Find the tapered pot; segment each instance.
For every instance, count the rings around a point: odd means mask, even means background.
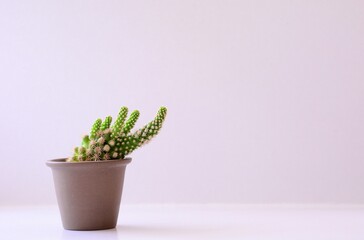
[[[126,159],[91,162],[66,162],[65,159],[57,159],[47,161],[46,165],[52,169],[55,189],[59,208],[64,228],[70,230],[97,230],[115,228],[117,222],[122,193],[126,166],[131,162],[131,157]]]

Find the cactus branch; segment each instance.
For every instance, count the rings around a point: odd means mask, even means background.
[[[126,134],[124,135],[129,134],[129,133],[134,126],[137,121],[139,117],[140,113],[138,110],[136,110],[131,113],[129,118],[125,124],[124,128],[123,129],[123,133]]]
[[[107,116],[104,121],[103,121],[101,125],[100,130],[103,130],[101,131],[108,129],[110,126],[112,121],[112,117],[111,116]]]
[[[128,113],[128,108],[124,106],[120,110],[117,118],[112,128],[112,136],[115,137],[119,135],[122,129],[126,118]]]
[[[82,147],[83,147],[87,149],[88,148],[89,148],[90,139],[88,135],[85,135],[82,140],[82,145],[81,143]]]
[[[138,131],[132,135],[137,139],[139,147],[149,142],[152,138],[158,134],[160,130],[165,119],[167,113],[167,109],[165,107],[161,107],[158,112],[154,120],[149,123],[143,127],[140,131]]]
[[[102,121],[101,119],[97,119],[94,123],[91,130],[90,135],[90,139],[95,139],[95,138],[97,134],[100,129],[100,128]]]

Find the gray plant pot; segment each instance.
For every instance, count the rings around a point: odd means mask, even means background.
[[[63,159],[48,160],[46,164],[52,169],[55,188],[58,204],[64,228],[70,230],[97,230],[114,228],[116,227],[122,193],[126,165],[131,162],[131,158],[125,158],[127,159],[92,162],[76,162],[78,163],[67,162]]]

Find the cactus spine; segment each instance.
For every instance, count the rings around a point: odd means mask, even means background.
[[[153,120],[140,129],[132,133],[131,131],[138,119],[140,114],[138,110],[133,111],[126,122],[125,122],[128,112],[128,107],[122,107],[114,124],[111,127],[112,117],[110,116],[106,117],[104,121],[97,119],[93,124],[89,135],[84,136],[80,147],[75,147],[73,156],[66,160],[73,162],[84,161],[97,161],[115,159],[122,159],[129,154],[138,148],[146,144],[159,133],[165,119],[168,110],[164,107],[161,107]]]

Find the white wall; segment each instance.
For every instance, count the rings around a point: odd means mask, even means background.
[[[158,202],[193,203],[221,202],[246,203],[364,203],[364,26],[364,1],[227,1],[219,0],[192,1],[0,1],[0,31],[1,131],[0,204],[43,204],[55,203],[51,171],[44,164],[47,159],[68,156],[95,119],[110,114],[115,116],[122,104],[141,111],[140,126],[152,118],[160,105],[166,105],[170,110],[162,133],[149,145],[133,153],[133,162],[128,166],[123,201],[129,203],[153,203]]]

